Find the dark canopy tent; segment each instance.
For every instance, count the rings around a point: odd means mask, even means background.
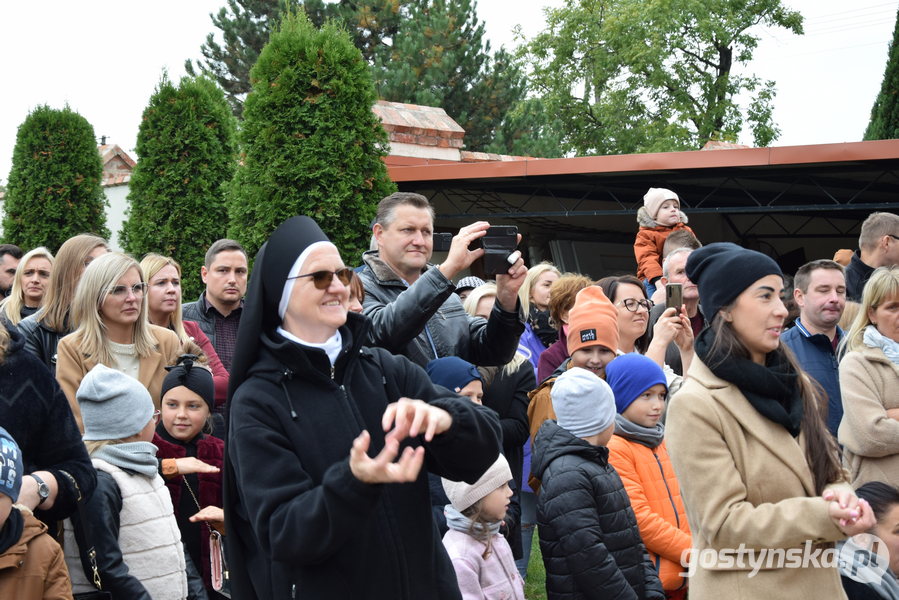
[[[565,270],[581,271],[595,277],[635,270],[632,246],[637,227],[636,212],[648,187],[667,187],[678,193],[691,225],[703,243],[728,240],[766,253],[777,259],[788,273],[812,258],[830,258],[838,248],[856,248],[861,221],[872,211],[899,211],[899,139],[826,145],[715,150],[669,153],[553,159],[530,159],[474,163],[411,161],[390,165],[390,174],[401,190],[421,193],[431,200],[437,212],[436,230],[451,231],[476,220],[488,220],[493,224],[515,224],[524,235],[531,262],[548,258]]]

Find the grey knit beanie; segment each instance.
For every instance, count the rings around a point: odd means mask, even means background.
[[[85,431],[83,437],[84,441],[111,440],[123,439],[138,433],[147,425],[154,413],[155,408],[149,392],[139,381],[125,374],[99,363],[85,375],[76,393],[76,397],[80,407]]]
[[[614,395],[610,387],[605,381],[586,369],[574,367],[567,370],[555,380],[551,389],[551,398],[558,425],[578,438],[588,437],[602,432],[614,422],[616,411]]]
[[[509,465],[505,457],[501,453],[497,459],[479,479],[473,485],[465,482],[458,482],[442,479],[443,488],[453,508],[461,512],[472,506],[479,500],[511,480],[512,476]]]

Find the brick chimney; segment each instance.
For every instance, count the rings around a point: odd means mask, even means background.
[[[380,119],[389,137],[391,155],[427,159],[433,159],[457,162],[461,160],[461,149],[464,145],[463,139],[465,132],[442,108],[383,101],[378,101],[372,109]]]

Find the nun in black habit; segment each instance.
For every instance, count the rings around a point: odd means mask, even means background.
[[[342,598],[427,599],[460,598],[453,568],[431,519],[427,470],[441,477],[474,483],[499,455],[501,432],[496,414],[433,385],[424,371],[404,357],[366,346],[369,323],[365,316],[347,312],[349,274],[336,249],[312,219],[298,215],[281,224],[258,253],[241,322],[232,372],[225,470],[226,539],[234,599]]]

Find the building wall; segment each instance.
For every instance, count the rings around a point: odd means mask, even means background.
[[[125,220],[128,205],[127,199],[129,187],[126,183],[120,185],[104,187],[104,192],[109,203],[106,209],[106,223],[111,234],[109,242],[112,249],[116,251],[122,251],[122,246],[119,237],[119,233]]]

